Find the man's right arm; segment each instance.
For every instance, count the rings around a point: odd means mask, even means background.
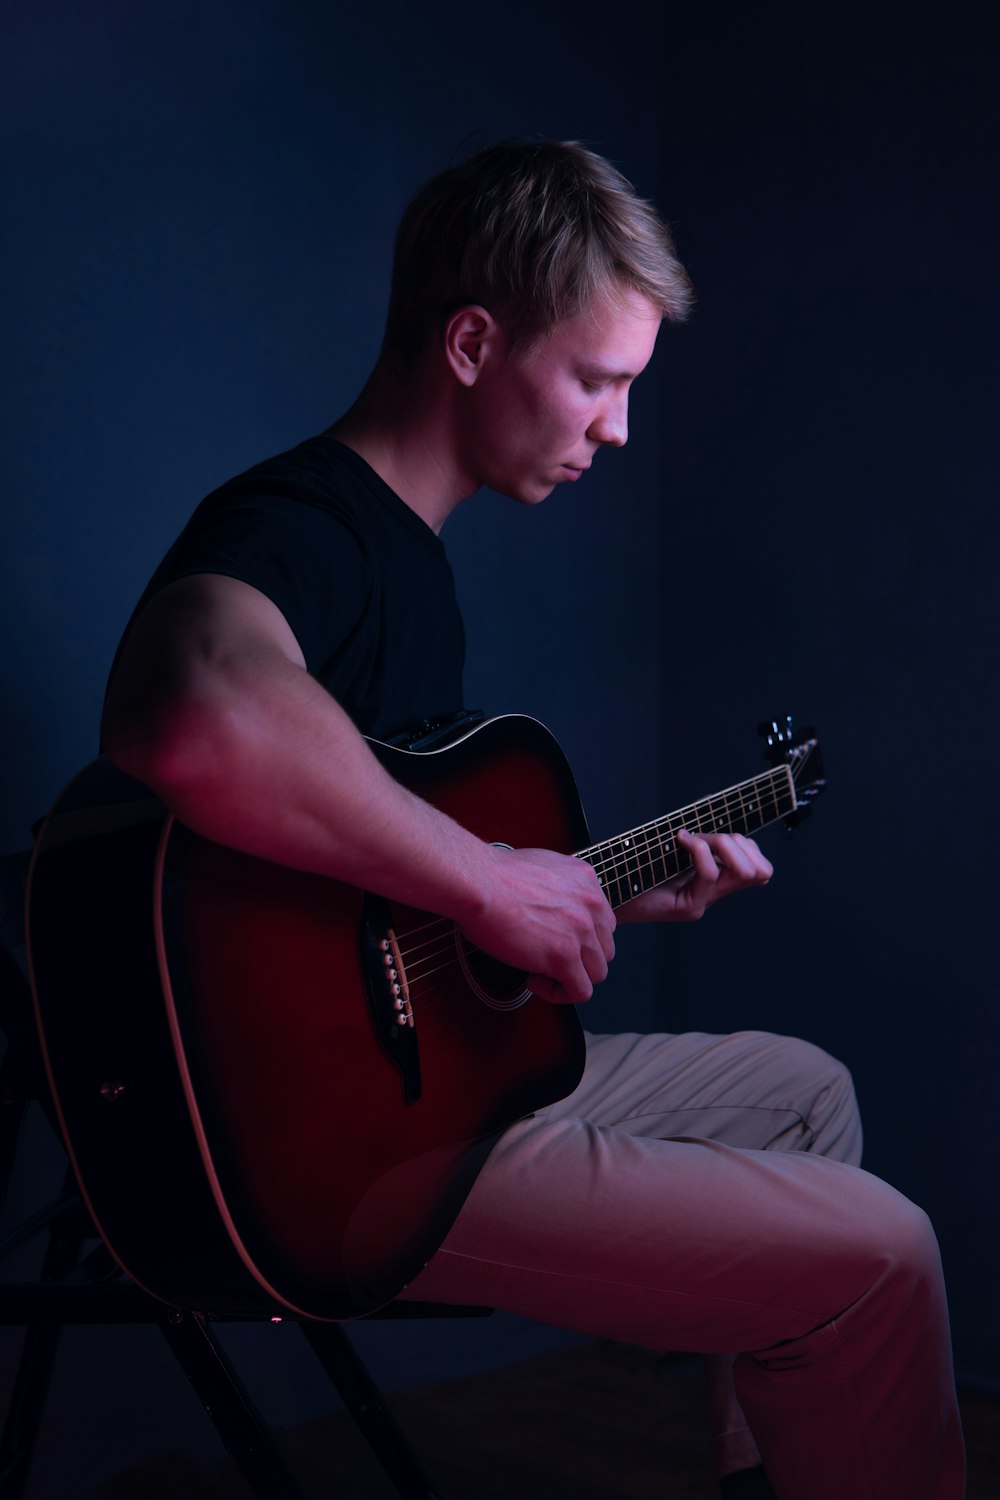
[[[200,574],[176,581],[154,596],[137,618],[117,664],[104,712],[103,740],[112,761],[150,787],[179,819],[202,836],[269,860],[328,876],[451,918],[476,945],[531,974],[535,990],[549,999],[585,1000],[606,972],[613,950],[614,917],[592,869],[583,861],[545,850],[502,851],[482,841],[389,777],[345,711],[308,672],[296,638],[274,602],[248,584],[222,575]]]

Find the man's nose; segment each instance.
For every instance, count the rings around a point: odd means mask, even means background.
[[[628,437],[628,393],[624,392],[610,400],[602,408],[592,423],[588,434],[594,441],[613,446],[624,446]]]

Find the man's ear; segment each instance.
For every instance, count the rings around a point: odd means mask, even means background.
[[[443,329],[443,348],[447,362],[459,382],[467,387],[473,386],[478,378],[484,361],[498,344],[502,336],[499,326],[487,310],[476,304],[457,309],[448,319]]]

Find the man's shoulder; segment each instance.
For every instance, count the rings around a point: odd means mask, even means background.
[[[444,552],[439,539],[357,452],[323,432],[249,467],[211,492],[197,509],[193,520],[197,526],[225,514],[249,508],[289,515],[304,507],[323,513],[351,531],[364,548],[407,547],[415,538],[436,552]]]
[[[310,504],[336,512],[359,513],[365,509],[367,487],[349,451],[321,434],[304,440],[293,447],[272,455],[237,473],[206,496],[198,510],[211,514],[225,507],[253,501],[284,501]]]

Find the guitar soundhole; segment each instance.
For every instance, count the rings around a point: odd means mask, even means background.
[[[468,986],[482,1003],[497,1011],[511,1011],[523,1005],[532,993],[526,988],[524,972],[504,964],[471,945],[456,931],[456,943],[459,962]]]

